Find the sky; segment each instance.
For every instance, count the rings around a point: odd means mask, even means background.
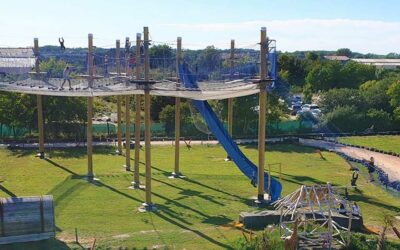
[[[134,40],[138,32],[142,32],[144,26],[148,26],[153,43],[166,43],[174,46],[177,37],[182,36],[183,48],[195,49],[213,45],[219,48],[229,48],[231,38],[235,40],[237,47],[248,48],[256,48],[260,38],[260,28],[266,26],[269,38],[277,40],[277,49],[283,51],[308,50],[334,50],[347,47],[356,52],[386,54],[390,52],[400,53],[400,1],[396,0],[251,0],[83,0],[12,0],[0,0],[0,47],[32,46],[34,36],[38,37],[40,45],[58,45],[58,37],[64,37],[66,47],[87,47],[87,33],[93,33],[95,46],[109,48],[115,46],[116,38],[123,42],[127,36]]]

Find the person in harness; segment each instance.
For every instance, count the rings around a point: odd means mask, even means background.
[[[68,81],[69,85],[69,90],[72,90],[71,82],[70,77],[71,70],[69,66],[66,66],[63,72],[63,82],[60,88],[60,90],[61,90],[65,89],[63,87],[66,81]]]
[[[66,49],[64,45],[64,40],[62,36],[61,38],[59,38],[60,48],[62,51],[66,51],[64,50]]]
[[[352,187],[356,187],[357,185],[356,183],[359,175],[358,172],[359,171],[353,171],[352,175],[351,184]]]

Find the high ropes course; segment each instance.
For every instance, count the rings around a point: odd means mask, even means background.
[[[141,33],[136,34],[136,44],[131,52],[129,37],[125,42],[125,48],[121,49],[119,40],[116,41],[116,46],[111,53],[98,53],[93,44],[93,35],[89,33],[87,52],[81,55],[81,64],[74,63],[74,59],[63,60],[67,54],[63,42],[61,55],[41,54],[38,39],[34,39],[33,58],[28,59],[34,65],[33,70],[19,70],[15,73],[2,74],[0,69],[0,91],[21,93],[37,95],[39,139],[39,154],[41,158],[45,157],[42,99],[47,96],[86,97],[88,106],[87,128],[88,180],[94,181],[92,154],[93,140],[92,129],[93,107],[93,98],[99,96],[118,96],[118,151],[122,152],[120,131],[121,123],[121,98],[125,96],[126,108],[126,168],[130,170],[130,157],[129,104],[131,96],[135,97],[136,112],[135,125],[140,126],[141,97],[144,96],[145,150],[145,178],[146,196],[141,211],[150,211],[156,208],[151,199],[151,160],[150,95],[175,97],[175,164],[172,178],[182,178],[179,166],[180,120],[180,98],[189,99],[196,110],[203,118],[207,126],[227,152],[228,156],[257,188],[256,205],[277,200],[281,196],[282,185],[265,172],[266,100],[268,91],[279,89],[279,83],[276,66],[277,60],[275,41],[268,38],[265,27],[261,28],[261,40],[250,46],[259,46],[259,53],[245,47],[240,50],[240,55],[235,55],[235,41],[231,40],[231,49],[225,53],[225,59],[211,53],[210,60],[216,65],[189,65],[182,51],[182,39],[178,37],[176,43],[176,53],[165,53],[160,56],[150,56],[150,43],[157,44],[150,40],[148,27],[144,27],[143,38]],[[233,98],[259,94],[259,109],[258,164],[253,164],[240,150],[231,137],[233,121]],[[216,100],[228,99],[228,131],[223,125],[206,100]],[[52,57],[63,61],[65,69],[53,73],[51,68],[41,72],[41,63]],[[140,188],[142,184],[139,179],[139,147],[135,147],[135,161],[132,188]],[[0,53],[0,59],[6,60],[9,65],[17,65],[20,58],[14,57],[1,58]],[[135,145],[140,145],[140,134],[135,132]],[[222,60],[226,63],[216,63]]]

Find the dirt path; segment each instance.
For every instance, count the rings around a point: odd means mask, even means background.
[[[299,141],[302,145],[314,147],[324,148],[324,149],[343,153],[347,155],[361,160],[364,159],[369,159],[374,156],[375,164],[376,165],[389,175],[389,180],[391,181],[400,180],[400,158],[393,156],[371,151],[364,149],[349,146],[345,146],[330,142],[319,140],[305,139],[301,139]]]

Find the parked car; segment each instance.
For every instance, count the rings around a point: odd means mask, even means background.
[[[309,104],[306,104],[302,105],[301,109],[304,111],[306,111],[310,110],[311,105]]]
[[[298,111],[302,110],[301,109],[301,105],[293,105],[291,106],[293,107],[289,108],[291,116],[292,115],[296,115]]]
[[[311,104],[310,106],[310,110],[319,109],[319,106],[316,104]]]

